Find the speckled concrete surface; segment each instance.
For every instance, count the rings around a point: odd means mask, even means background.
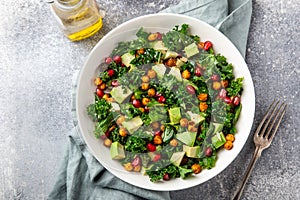
[[[0,199],[44,199],[52,187],[57,169],[61,160],[68,131],[72,128],[71,107],[71,82],[74,71],[82,66],[89,52],[102,36],[117,25],[131,18],[145,14],[154,13],[178,2],[179,0],[156,1],[152,0],[132,0],[97,1],[105,13],[104,28],[92,38],[77,43],[73,43],[63,36],[50,12],[48,5],[41,0],[14,1],[1,1],[0,6],[0,138]],[[246,186],[243,199],[300,199],[300,167],[299,107],[300,25],[300,2],[296,0],[285,1],[257,0],[253,4],[253,14],[246,59],[255,84],[256,96],[256,110],[254,128],[258,124],[267,106],[274,98],[289,101],[289,108],[272,146],[264,152]],[[172,199],[228,199],[236,189],[254,150],[254,146],[250,138],[241,153],[233,163],[223,172],[206,183],[187,190],[172,192]]]

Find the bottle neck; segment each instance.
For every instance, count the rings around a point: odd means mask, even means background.
[[[55,0],[54,2],[57,7],[63,10],[73,10],[78,8],[82,5],[85,0]]]

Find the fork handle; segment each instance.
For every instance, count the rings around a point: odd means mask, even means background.
[[[243,178],[242,182],[238,190],[235,194],[233,198],[231,199],[234,200],[238,200],[240,199],[244,189],[246,183],[249,177],[256,162],[261,155],[262,149],[258,147],[256,147],[255,151],[251,160],[249,164],[245,174]]]

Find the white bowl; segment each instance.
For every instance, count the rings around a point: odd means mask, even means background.
[[[90,151],[99,162],[113,174],[124,181],[133,185],[147,189],[153,190],[164,191],[178,190],[188,188],[203,183],[217,175],[229,165],[237,156],[243,147],[249,135],[253,121],[255,106],[255,96],[253,84],[250,73],[244,60],[239,52],[229,39],[216,29],[206,23],[194,18],[183,15],[175,14],[153,14],[136,18],[128,21],[115,28],[99,41],[89,55],[86,62],[79,75],[76,99],[76,112],[80,131]],[[200,35],[201,41],[209,40],[213,42],[215,52],[223,54],[228,60],[228,62],[234,64],[234,73],[236,77],[244,77],[243,84],[244,88],[241,100],[243,107],[240,117],[237,124],[237,131],[236,138],[233,149],[229,151],[221,149],[218,153],[218,159],[214,168],[208,170],[204,170],[199,174],[183,180],[179,178],[168,181],[154,183],[150,182],[149,177],[138,173],[126,172],[118,161],[112,160],[108,148],[104,147],[103,142],[95,137],[93,133],[94,129],[94,124],[87,114],[86,109],[89,104],[94,103],[94,95],[95,87],[93,83],[94,78],[99,74],[99,65],[111,52],[118,42],[132,39],[136,37],[135,34],[140,27],[144,27],[146,31],[155,32],[160,31],[165,32],[172,29],[176,25],[180,25],[185,23],[190,25],[192,34]]]

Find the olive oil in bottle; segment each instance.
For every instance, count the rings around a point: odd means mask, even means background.
[[[86,38],[91,36],[101,29],[102,25],[102,18],[99,12],[99,9],[95,0],[55,0],[51,5],[52,11],[55,17],[59,23],[61,28],[66,36],[72,41],[78,41]]]

